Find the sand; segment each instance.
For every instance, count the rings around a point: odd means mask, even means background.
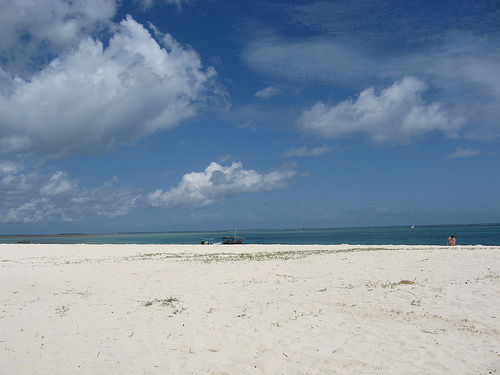
[[[0,374],[410,374],[500,374],[500,247],[360,246],[274,245],[69,245],[0,244],[1,285],[0,344]]]

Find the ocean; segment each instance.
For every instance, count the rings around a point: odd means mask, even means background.
[[[457,245],[475,245],[500,246],[500,224],[482,225],[427,226],[403,227],[374,227],[352,228],[277,230],[242,230],[237,232],[237,237],[244,237],[244,244],[311,244],[334,245],[340,244],[365,245],[446,245],[447,239],[450,235],[454,235],[457,240]],[[206,231],[203,232],[132,233],[102,234],[70,234],[47,236],[0,236],[0,243],[15,243],[26,241],[31,243],[76,244],[80,243],[91,244],[200,244],[202,240],[222,241],[222,237],[234,235],[234,231]]]

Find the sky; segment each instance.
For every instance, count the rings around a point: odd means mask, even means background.
[[[411,1],[385,0],[294,1],[290,0],[243,1],[225,0],[0,0],[0,235],[29,234],[144,232],[307,228],[494,223],[500,223],[500,2],[496,0]]]

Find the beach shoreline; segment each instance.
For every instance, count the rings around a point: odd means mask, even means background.
[[[2,323],[0,369],[7,374],[136,374],[191,374],[486,374],[500,372],[500,247],[496,246],[308,245],[92,245],[0,244]]]

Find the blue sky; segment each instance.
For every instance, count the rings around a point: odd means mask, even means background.
[[[6,0],[0,6],[0,234],[34,234],[145,231],[214,230],[237,228],[292,228],[490,223],[500,223],[500,4],[496,1],[346,1],[112,0],[62,1]]]

